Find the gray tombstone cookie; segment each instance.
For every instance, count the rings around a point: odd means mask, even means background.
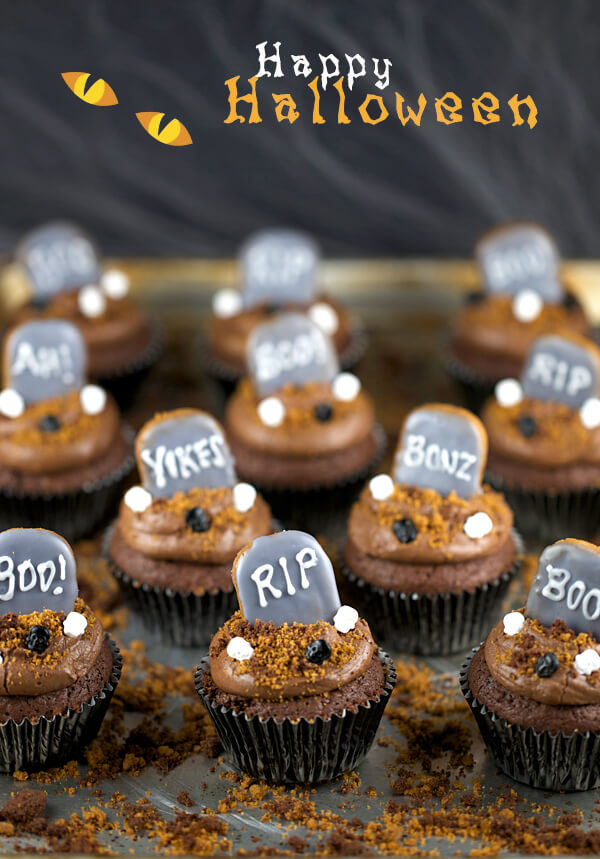
[[[300,313],[284,313],[257,326],[248,338],[247,351],[248,368],[255,387],[260,396],[265,396],[287,384],[303,385],[309,382],[331,382],[340,371],[337,355],[330,339],[321,329],[306,316]]]
[[[46,609],[68,613],[73,610],[78,591],[75,560],[70,545],[56,533],[42,529],[14,528],[0,533],[0,613],[28,614]]]
[[[301,531],[290,530],[258,538],[236,558],[232,573],[242,613],[248,622],[253,623],[257,620],[270,621],[278,625],[297,622],[304,624],[311,624],[322,620],[331,622],[341,604],[331,561],[315,538]]]
[[[475,245],[475,257],[482,271],[487,291],[493,294],[503,294],[514,295],[522,289],[531,289],[539,293],[546,303],[557,303],[561,301],[564,293],[559,274],[559,255],[557,247],[549,234],[540,226],[534,223],[518,222],[498,227],[485,233]]]
[[[29,321],[12,330],[6,339],[4,350],[4,387],[15,389],[21,396],[27,405],[61,395],[70,390],[82,388],[86,380],[87,353],[84,341],[77,327],[68,321],[56,319]]]
[[[46,300],[55,294],[98,282],[101,274],[101,265],[97,251],[92,241],[79,226],[65,222],[50,222],[28,233],[17,246],[15,256],[24,268],[30,281],[33,297],[40,300]]]
[[[561,619],[577,633],[590,633],[600,642],[600,547],[580,540],[566,539],[557,542],[546,548],[540,556],[537,575],[532,584],[527,601],[526,615],[549,627],[556,619]]]
[[[308,304],[314,299],[319,261],[319,252],[316,243],[309,237],[301,232],[291,229],[279,228],[259,231],[253,235],[242,245],[239,256],[242,273],[242,291],[244,307],[249,308],[262,304],[281,306],[288,304]]]
[[[138,435],[135,448],[138,467],[144,487],[155,497],[171,497],[178,492],[186,492],[193,488],[208,488],[231,487],[237,482],[234,461],[220,426],[208,413],[194,409],[180,409],[158,415],[145,425]]]
[[[467,499],[480,492],[482,475],[487,457],[487,436],[481,421],[468,411],[457,407],[440,404],[430,404],[416,409],[409,414],[404,424],[394,462],[394,479],[396,483],[434,490],[445,496],[454,490],[459,497]]]
[[[551,335],[537,339],[529,352],[521,377],[521,383],[524,395],[533,399],[553,401],[563,403],[574,410],[580,408],[587,399],[598,396],[600,377],[600,350],[592,343],[587,343],[583,340]]]

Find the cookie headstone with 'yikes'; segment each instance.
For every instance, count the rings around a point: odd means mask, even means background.
[[[524,395],[533,399],[563,403],[572,409],[579,409],[587,399],[599,397],[600,373],[600,350],[591,342],[586,341],[582,338],[552,335],[539,338],[533,345],[527,357],[521,377],[521,383]]]
[[[457,407],[441,404],[430,404],[413,410],[405,420],[395,458],[393,476],[396,483],[433,490],[446,497],[453,491],[461,498],[468,499],[480,492],[482,475],[487,459],[487,436],[481,421],[468,411]]]
[[[56,533],[42,529],[15,528],[0,533],[0,613],[28,614],[46,609],[67,614],[72,611],[78,592],[75,558],[69,544]]]
[[[257,620],[270,621],[278,625],[295,623],[312,624],[322,620],[331,622],[341,605],[332,564],[329,558],[315,538],[301,531],[290,530],[255,539],[252,544],[238,555],[234,563],[232,575],[242,613],[251,624]]]
[[[101,266],[99,256],[91,239],[76,225],[64,222],[51,222],[32,231],[23,238],[17,247],[15,255],[17,260],[24,268],[30,282],[33,298],[40,301],[46,301],[59,292],[77,289],[85,285],[98,283],[101,273]]]
[[[319,261],[319,252],[316,244],[311,238],[296,230],[282,228],[263,230],[251,236],[242,246],[239,257],[242,275],[242,291],[244,307],[249,308],[262,304],[281,306],[288,304],[308,304],[314,299]]]

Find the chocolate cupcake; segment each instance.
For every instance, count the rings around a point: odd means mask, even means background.
[[[139,306],[128,299],[129,277],[122,271],[114,269],[103,270],[97,250],[91,240],[78,226],[54,221],[30,232],[17,247],[15,256],[25,271],[29,286],[29,300],[17,312],[13,323],[17,324],[34,319],[66,319],[76,325],[84,338],[88,355],[88,376],[111,391],[123,407],[129,405],[147,371],[155,363],[160,350],[161,338],[156,326]]]
[[[416,409],[408,415],[401,434],[392,477],[382,474],[373,478],[352,507],[343,556],[348,598],[361,609],[384,646],[407,652],[440,655],[462,650],[480,640],[483,631],[501,611],[502,602],[516,568],[517,541],[512,529],[513,515],[501,494],[480,483],[487,452],[487,438],[481,422],[467,411],[452,406],[432,404]]]
[[[320,255],[315,243],[302,233],[291,229],[270,229],[253,234],[241,248],[239,259],[241,274],[240,288],[226,288],[215,293],[208,333],[208,343],[211,370],[222,380],[233,383],[245,374],[247,342],[252,331],[277,311],[297,311],[306,313],[331,338],[339,356],[342,367],[349,369],[356,365],[366,346],[366,336],[362,328],[351,321],[346,311],[330,298],[317,293],[316,284]]]
[[[486,402],[482,415],[491,442],[487,476],[492,485],[503,491],[515,513],[518,528],[524,533],[545,541],[555,539],[564,533],[587,538],[595,533],[600,516],[600,350],[591,342],[574,335],[542,337],[531,348],[520,380],[506,379],[498,383],[494,397]]]
[[[0,396],[0,527],[43,525],[66,535],[71,540],[85,536],[103,523],[120,497],[124,483],[133,466],[131,431],[121,421],[115,402],[101,387],[85,384],[86,355],[84,342],[78,329],[67,320],[45,320],[26,323],[12,330],[5,339],[3,361],[3,389]]]
[[[600,547],[568,538],[547,547],[540,557],[537,576],[532,585],[525,609],[507,614],[462,668],[460,680],[462,690],[472,710],[489,751],[498,767],[517,781],[546,790],[585,790],[600,786],[600,581]]]
[[[242,380],[228,403],[225,420],[226,432],[240,475],[266,492],[278,519],[286,525],[292,524],[316,530],[343,519],[356,491],[382,454],[384,445],[383,433],[375,422],[373,404],[354,375],[339,372],[338,360],[327,336],[306,316],[297,313],[281,315],[255,329],[248,343],[249,378]]]
[[[351,606],[341,606],[331,562],[314,537],[299,531],[286,531],[258,539],[238,553],[232,571],[241,609],[214,635],[208,656],[196,671],[196,688],[207,709],[232,765],[254,777],[277,783],[313,783],[328,780],[356,767],[371,747],[386,704],[395,683],[395,673],[390,659],[375,646],[368,625]]]
[[[478,411],[485,397],[492,393],[495,383],[505,377],[519,376],[531,344],[541,336],[565,331],[588,336],[592,330],[584,311],[574,294],[561,277],[559,253],[550,235],[538,225],[525,222],[516,222],[498,227],[483,234],[474,249],[483,279],[483,289],[468,294],[464,304],[453,324],[447,356],[447,366],[451,374],[462,384],[469,406]]]
[[[33,770],[58,765],[78,756],[84,747],[96,736],[121,673],[121,657],[115,644],[107,638],[99,621],[85,603],[77,597],[76,564],[71,548],[63,538],[51,531],[17,528],[0,533],[0,560],[2,564],[2,612],[0,619],[0,771]]]
[[[172,643],[184,646],[205,646],[218,627],[238,606],[231,578],[231,566],[239,550],[257,537],[273,531],[270,508],[251,485],[237,482],[233,460],[220,427],[209,414],[193,409],[180,409],[157,415],[141,429],[136,442],[136,457],[143,485],[130,488],[122,501],[118,519],[107,540],[107,554],[112,571],[133,601],[147,625]]]

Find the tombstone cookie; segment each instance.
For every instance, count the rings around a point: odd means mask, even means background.
[[[83,230],[73,224],[58,222],[52,222],[32,231],[21,241],[16,250],[16,258],[24,267],[29,278],[34,299],[43,301],[60,292],[99,282],[101,273],[100,261],[95,246]]]
[[[572,409],[579,409],[587,400],[599,397],[600,367],[600,350],[590,341],[579,338],[555,335],[537,339],[528,355],[521,378],[521,384],[524,396],[538,400],[549,400],[562,403]]]
[[[300,232],[290,229],[270,229],[254,234],[242,247],[240,254],[240,261],[242,272],[242,291],[244,307],[249,308],[262,304],[281,306],[288,304],[309,304],[314,298],[319,257],[317,246],[309,237]]]

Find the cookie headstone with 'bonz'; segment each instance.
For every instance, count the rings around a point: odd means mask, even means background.
[[[550,335],[536,340],[529,353],[521,377],[521,385],[525,396],[533,399],[563,403],[572,409],[579,409],[587,399],[599,397],[600,373],[600,350],[594,344],[579,337]]]
[[[441,404],[430,404],[416,409],[409,414],[404,423],[394,463],[394,479],[396,483],[434,490],[445,497],[453,491],[461,498],[467,499],[480,492],[482,476],[487,457],[487,436],[481,421],[468,411],[457,407]]]
[[[98,283],[101,273],[101,267],[98,253],[91,239],[76,225],[64,222],[52,222],[33,230],[22,239],[16,250],[16,258],[26,271],[31,287],[34,299],[44,301],[63,291],[77,289],[84,285]]]
[[[243,304],[247,309],[262,304],[281,306],[287,304],[308,304],[314,299],[319,258],[318,249],[314,241],[301,232],[290,229],[269,229],[254,234],[243,245],[240,252],[240,261],[242,272],[242,284]]]
[[[0,533],[0,613],[28,614],[46,609],[67,614],[72,611],[78,593],[75,558],[69,544],[56,533],[42,529],[14,528]]]

